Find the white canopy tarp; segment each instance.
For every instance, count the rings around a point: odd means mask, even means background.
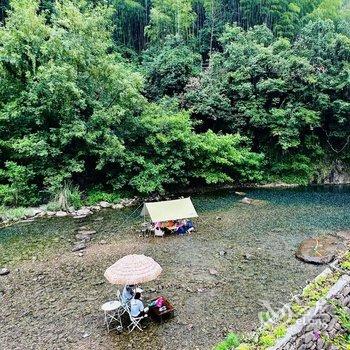
[[[180,199],[165,201],[154,202],[144,203],[143,210],[142,208],[141,215],[143,216],[147,215],[150,216],[152,222],[161,222],[171,220],[175,220],[189,218],[198,217],[197,213],[190,198],[189,197]]]

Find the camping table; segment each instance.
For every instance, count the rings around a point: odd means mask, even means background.
[[[168,319],[174,317],[174,307],[170,303],[165,297],[161,297],[164,299],[164,304],[166,307],[167,308],[163,311],[159,311],[159,308],[155,306],[149,308],[149,312],[152,318],[162,323],[165,319]],[[151,302],[156,301],[159,297],[152,299]]]
[[[117,329],[118,331],[122,330],[121,314],[120,310],[121,312],[122,305],[120,301],[108,301],[101,306],[101,308],[104,312],[104,320],[107,328],[107,332],[108,332],[113,329]],[[111,328],[111,325],[114,321],[118,324],[115,328]]]

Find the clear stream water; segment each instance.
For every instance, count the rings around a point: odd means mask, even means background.
[[[139,237],[137,230],[141,221],[135,207],[119,211],[105,210],[79,221],[68,218],[54,218],[19,224],[0,230],[0,265],[6,264],[12,269],[19,268],[0,281],[4,294],[0,323],[2,327],[0,334],[0,348],[13,349],[82,349],[88,347],[92,349],[210,349],[230,330],[243,333],[251,331],[259,325],[258,313],[265,310],[268,303],[275,310],[288,301],[293,294],[300,292],[306,283],[322,271],[324,267],[302,263],[293,256],[299,243],[307,237],[350,229],[350,186],[329,186],[286,189],[245,189],[246,196],[267,202],[257,206],[241,204],[233,190],[191,196],[200,217],[195,220],[198,232],[185,236],[169,236],[163,239],[151,237]],[[105,334],[101,320],[100,304],[114,295],[116,286],[107,285],[102,275],[105,268],[122,256],[133,252],[151,255],[162,265],[164,271],[158,280],[145,285],[145,299],[164,293],[176,307],[176,318],[162,325],[151,324],[145,332],[128,335]],[[70,252],[76,229],[82,225],[88,225],[98,232],[82,258]],[[216,269],[217,275],[210,274],[209,269]],[[96,217],[103,217],[103,221],[95,221]],[[105,240],[108,244],[100,245],[101,240]],[[89,336],[83,339],[84,332],[88,332]],[[45,319],[48,309],[51,316]],[[18,327],[12,326],[15,319]]]

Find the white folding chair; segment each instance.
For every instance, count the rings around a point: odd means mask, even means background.
[[[143,318],[144,320],[145,316],[138,317],[134,317],[129,314],[131,323],[130,323],[128,327],[129,333],[130,333],[136,328],[137,328],[141,331],[143,331],[143,330],[140,324]]]
[[[140,331],[144,331],[143,330],[141,326],[141,321],[148,316],[144,316],[136,317],[132,316],[131,313],[130,305],[128,304],[127,303],[126,308],[130,319],[130,323],[128,327],[129,333],[130,333],[136,328],[140,330]],[[146,313],[148,309],[148,307],[147,306],[145,309]]]

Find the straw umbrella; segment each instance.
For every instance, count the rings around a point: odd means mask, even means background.
[[[128,285],[135,285],[146,282],[151,281],[155,279],[159,276],[162,271],[161,267],[153,258],[143,255],[136,255],[134,254],[125,256],[112,265],[105,271],[104,275],[109,282],[113,284]]]

